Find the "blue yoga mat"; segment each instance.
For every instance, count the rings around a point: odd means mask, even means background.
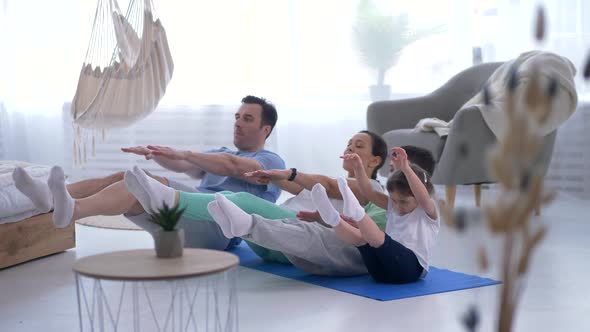
[[[385,284],[376,283],[370,276],[348,277],[332,277],[313,275],[290,265],[265,262],[248,247],[246,243],[242,243],[230,251],[238,256],[242,266],[284,277],[348,293],[383,301],[387,301],[412,297],[466,289],[500,284],[496,280],[430,267],[429,272],[425,279],[413,283],[401,285]]]

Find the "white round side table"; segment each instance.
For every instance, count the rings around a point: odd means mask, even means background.
[[[73,267],[76,280],[80,331],[238,331],[237,274],[238,257],[227,252],[203,249],[185,249],[182,256],[174,258],[157,258],[153,249],[144,249],[113,252],[85,257],[77,260]]]

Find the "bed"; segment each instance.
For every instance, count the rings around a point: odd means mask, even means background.
[[[18,161],[0,161],[0,269],[63,251],[75,247],[75,228],[73,223],[65,228],[59,229],[54,226],[51,213],[40,214],[33,206],[29,199],[18,191],[14,186],[11,175],[14,167],[19,166],[24,168],[35,178],[46,180],[50,167],[39,165],[35,165]]]
[[[47,213],[28,218],[17,222],[8,223],[0,225],[0,269],[8,267],[34,259],[64,251],[75,247],[75,227],[73,222],[68,227],[60,229],[54,226],[51,213]]]

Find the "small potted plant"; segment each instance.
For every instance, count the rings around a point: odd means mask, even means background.
[[[180,209],[178,206],[171,208],[164,204],[163,208],[159,209],[157,213],[151,216],[150,221],[162,227],[161,230],[153,234],[155,245],[155,249],[157,257],[166,258],[182,256],[184,244],[184,229],[177,229],[176,227],[181,217],[185,210],[184,208]]]

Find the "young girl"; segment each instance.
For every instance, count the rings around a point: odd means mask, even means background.
[[[332,226],[341,240],[357,247],[370,274],[378,282],[401,284],[412,282],[424,277],[428,271],[430,251],[436,240],[440,225],[436,204],[430,195],[434,192],[428,173],[419,167],[408,162],[405,150],[398,148],[392,148],[393,154],[392,159],[395,170],[388,180],[387,185],[388,196],[372,189],[358,156],[353,154],[345,155],[342,158],[353,162],[356,177],[363,195],[375,204],[387,210],[387,223],[385,232],[381,231],[370,217],[364,211],[345,181],[339,179],[339,188],[344,200],[344,209],[342,218],[330,204],[324,188],[319,184],[313,187],[312,193],[319,212],[324,221]]]

